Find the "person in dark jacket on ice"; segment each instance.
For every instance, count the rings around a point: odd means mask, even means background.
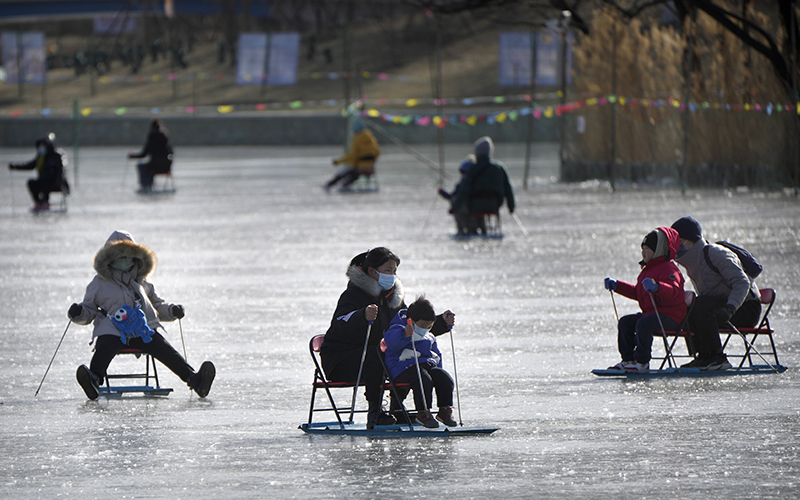
[[[173,151],[168,138],[165,127],[159,120],[153,119],[150,124],[150,127],[146,142],[141,151],[134,153],[129,153],[127,158],[136,159],[150,157],[149,162],[140,162],[137,166],[139,174],[140,184],[140,192],[146,193],[152,191],[153,179],[156,174],[164,174],[170,172],[173,159]]]
[[[28,188],[34,203],[33,212],[49,211],[49,192],[61,192],[68,196],[70,189],[64,171],[66,159],[62,151],[56,149],[53,142],[54,134],[49,135],[36,140],[36,157],[31,161],[21,164],[9,164],[9,170],[36,170],[37,178],[28,180]]]
[[[378,247],[353,257],[346,272],[349,281],[346,289],[340,296],[320,351],[323,369],[329,381],[356,382],[358,375],[369,323],[372,322],[361,378],[365,384],[368,407],[367,427],[372,428],[376,425],[387,425],[395,422],[393,416],[383,413],[381,408],[383,372],[377,351],[378,346],[391,321],[400,310],[406,308],[404,301],[405,294],[403,285],[395,276],[401,259],[385,247]],[[443,334],[450,330],[442,317],[438,317],[431,331],[435,334]]]

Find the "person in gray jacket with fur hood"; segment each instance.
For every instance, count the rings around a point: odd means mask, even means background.
[[[704,371],[728,370],[731,366],[724,353],[719,334],[719,326],[725,326],[729,322],[738,327],[752,327],[759,321],[761,310],[760,293],[753,279],[746,274],[738,257],[731,251],[723,246],[707,242],[702,235],[702,229],[698,221],[691,217],[684,217],[674,222],[672,226],[679,234],[681,248],[677,255],[676,262],[685,268],[692,283],[697,296],[689,317],[689,325],[695,335],[694,340],[697,356],[691,363],[681,366],[697,368]],[[715,266],[716,270],[710,266],[709,261]]]
[[[163,329],[162,321],[172,321],[184,317],[184,309],[182,305],[168,303],[158,296],[153,285],[147,279],[156,268],[156,255],[148,247],[136,243],[130,233],[118,230],[113,232],[94,258],[94,268],[97,274],[87,286],[83,302],[72,304],[68,312],[70,320],[82,326],[94,322],[93,341],[97,343],[89,368],[82,364],[77,370],[77,380],[89,399],[97,398],[111,360],[125,347],[133,347],[151,355],[165,365],[201,397],[207,396],[215,375],[215,366],[209,361],[205,361],[197,373],[160,333]],[[141,311],[144,315],[142,328],[152,333],[148,335],[128,337],[126,344],[121,341],[124,337],[112,318],[124,306]]]

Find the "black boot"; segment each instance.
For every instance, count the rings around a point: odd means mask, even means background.
[[[202,364],[198,372],[190,378],[189,383],[190,388],[194,390],[198,395],[199,397],[204,398],[208,395],[215,376],[215,368],[212,362],[208,361],[202,362]]]
[[[84,391],[87,397],[91,400],[96,400],[99,395],[99,377],[92,373],[86,365],[80,365],[77,370],[76,375],[77,381]]]

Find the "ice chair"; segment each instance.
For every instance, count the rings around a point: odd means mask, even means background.
[[[50,211],[67,212],[67,198],[69,194],[69,190],[65,191],[61,189],[50,191],[50,194],[56,194],[60,195],[60,199],[58,204],[58,208],[55,210],[50,209],[52,210]],[[56,204],[51,204],[51,208],[53,206]]]
[[[738,368],[742,368],[746,360],[750,368],[754,367],[752,356],[754,354],[771,368],[775,369],[764,357],[764,355],[773,357],[775,366],[780,367],[773,336],[774,331],[771,327],[769,321],[769,314],[774,304],[776,297],[775,289],[768,288],[759,290],[762,307],[766,306],[766,310],[762,314],[760,322],[754,327],[748,328],[736,327],[729,322],[727,328],[720,328],[720,335],[724,335],[723,352],[734,335],[742,339],[744,346],[744,354],[728,354],[728,358],[740,358]],[[757,340],[761,336],[765,336],[769,341],[769,351],[765,350],[763,354],[756,349],[755,344]],[[752,335],[752,338],[748,341],[747,335]]]
[[[494,191],[482,191],[474,194],[469,198],[470,222],[470,233],[479,232],[485,237],[502,237],[502,230],[499,212],[500,207],[502,206],[503,198]]]
[[[357,393],[359,387],[366,386],[362,379],[357,386],[354,382],[339,382],[329,381],[322,370],[320,354],[320,350],[325,338],[324,334],[313,336],[309,343],[309,350],[315,366],[314,378],[309,412],[308,425],[311,425],[313,418],[314,412],[334,412],[340,428],[344,428],[344,422],[341,414],[350,412],[346,422],[351,422],[353,413],[366,413],[367,410],[358,410],[352,406],[338,406],[333,397],[331,389],[345,389],[352,390],[351,397]],[[323,408],[315,408],[315,402],[316,394],[318,389],[324,389],[331,406]],[[353,396],[353,400],[357,399]]]
[[[403,401],[411,389],[410,383],[395,383],[392,379],[385,361],[385,354],[387,346],[383,338],[378,347],[378,356],[383,369],[385,382],[384,385],[384,390],[389,390],[391,393],[392,401],[394,401],[405,420],[404,424],[408,424],[413,430],[413,425],[411,417],[404,404]]]
[[[145,369],[144,373],[139,372],[119,374],[106,374],[105,382],[105,386],[100,387],[100,394],[107,396],[120,396],[125,393],[132,393],[141,392],[148,396],[166,396],[174,390],[170,388],[161,387],[159,382],[155,360],[150,354],[145,353],[139,349],[127,347],[120,351],[119,355],[134,355],[138,360],[141,356],[145,356]],[[112,386],[110,382],[113,379],[145,379],[144,385]],[[152,379],[155,385],[151,385],[150,380]],[[149,372],[152,366],[152,374]]]
[[[687,312],[683,320],[681,321],[677,330],[655,331],[653,336],[660,336],[663,340],[665,353],[663,357],[652,357],[653,360],[662,360],[658,370],[664,369],[665,365],[671,368],[676,368],[679,366],[675,358],[694,358],[695,354],[695,349],[693,343],[693,333],[690,331],[688,321],[689,315],[693,307],[696,296],[695,291],[684,291],[684,300],[687,307]],[[683,338],[686,344],[688,354],[684,355],[675,355],[673,349],[679,338]]]
[[[160,176],[164,176],[164,182],[161,188],[155,191],[157,192],[170,193],[176,191],[174,181],[171,170],[166,172],[159,172],[154,175],[154,186],[155,184],[155,179]]]

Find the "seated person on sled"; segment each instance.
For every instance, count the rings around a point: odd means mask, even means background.
[[[94,323],[93,339],[95,343],[95,351],[90,366],[82,365],[77,369],[77,380],[89,399],[96,399],[110,363],[114,357],[127,347],[133,347],[151,355],[165,365],[201,397],[207,396],[215,375],[214,365],[209,361],[204,361],[197,373],[158,331],[163,328],[159,320],[170,321],[184,317],[184,306],[166,302],[158,296],[153,285],[147,279],[156,268],[156,255],[144,245],[135,243],[129,232],[115,230],[94,257],[94,268],[97,274],[87,286],[83,302],[71,306],[67,314],[72,322],[83,325]]]
[[[141,151],[134,153],[128,153],[128,158],[133,159],[140,159],[149,156],[149,162],[141,162],[137,164],[139,175],[140,187],[139,191],[143,193],[147,193],[152,191],[154,178],[156,174],[166,174],[171,172],[171,167],[173,160],[173,150],[166,133],[166,129],[159,120],[153,119],[150,124],[149,132],[147,137],[146,142]]]
[[[70,188],[65,176],[66,156],[62,150],[56,149],[53,142],[55,135],[51,133],[47,136],[37,139],[35,144],[36,150],[36,157],[28,162],[20,164],[9,163],[9,170],[36,170],[37,178],[28,180],[28,188],[34,203],[31,211],[40,212],[49,210],[49,192],[62,192],[66,197],[70,192]]]
[[[442,356],[431,330],[438,319],[430,302],[421,296],[405,310],[399,311],[384,334],[386,345],[386,364],[394,383],[409,383],[414,393],[414,399],[417,412],[416,421],[427,428],[439,428],[436,418],[450,428],[457,425],[452,416],[454,380],[442,367]],[[438,412],[435,420],[430,411],[432,404],[432,394],[435,387],[437,396]],[[452,329],[455,315],[449,310],[442,313],[442,318]]]
[[[380,154],[378,143],[372,132],[365,128],[363,120],[357,119],[352,124],[353,135],[349,152],[337,159],[332,160],[333,165],[338,165],[344,163],[348,165],[338,171],[336,175],[322,187],[327,191],[341,181],[342,188],[346,188],[356,181],[361,176],[373,176],[375,163]]]
[[[475,235],[480,231],[485,233],[485,222],[482,216],[477,218],[472,214],[498,213],[505,199],[510,213],[514,213],[515,201],[513,190],[505,166],[492,158],[494,146],[490,137],[486,136],[479,139],[474,143],[475,165],[468,169],[460,186],[453,198],[451,212],[456,219],[459,230],[463,228],[466,232],[461,234]]]
[[[726,247],[706,241],[699,222],[691,217],[684,217],[674,222],[672,226],[679,234],[681,248],[675,261],[684,267],[697,295],[694,306],[689,317],[689,325],[694,335],[694,346],[697,351],[695,359],[681,368],[694,367],[704,371],[723,371],[731,368],[720,339],[719,328],[729,322],[736,327],[753,327],[758,323],[761,313],[760,293],[754,279],[746,273],[738,256]]]
[[[679,249],[679,233],[671,228],[660,227],[646,235],[642,243],[642,269],[635,286],[626,282],[605,278],[605,289],[638,301],[642,312],[624,316],[618,320],[618,348],[623,361],[607,369],[627,372],[648,373],[654,331],[661,331],[661,325],[668,330],[677,330],[686,313],[686,306],[684,298],[684,279],[677,266],[673,261]]]

